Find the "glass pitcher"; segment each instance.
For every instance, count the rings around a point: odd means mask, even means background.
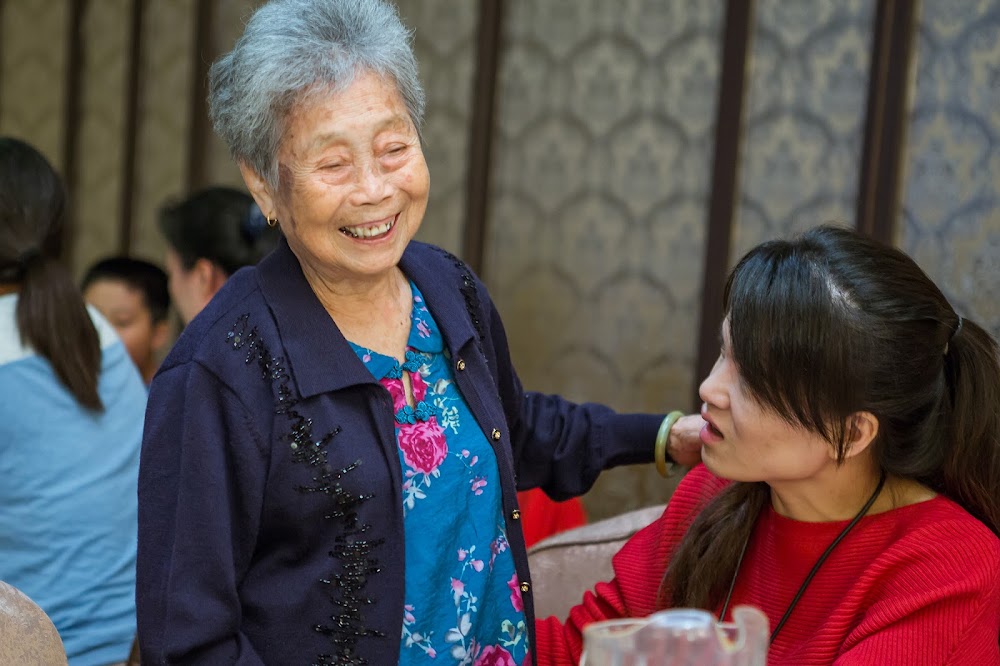
[[[580,666],[764,666],[769,645],[769,624],[766,616],[759,610],[750,606],[738,606],[732,611],[733,623],[718,623],[712,615],[706,611],[690,609],[672,609],[659,612],[647,617],[603,621],[588,625],[584,630],[584,651]]]

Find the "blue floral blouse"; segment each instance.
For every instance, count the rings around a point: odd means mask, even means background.
[[[397,441],[403,473],[402,488],[405,541],[405,602],[399,664],[450,663],[489,666],[527,663],[528,637],[518,580],[506,536],[497,461],[491,447],[454,383],[449,356],[438,328],[415,284],[410,283],[412,295],[411,326],[404,363],[351,343],[353,349],[375,378],[389,391],[394,403]],[[414,401],[407,403],[402,373],[408,373]]]

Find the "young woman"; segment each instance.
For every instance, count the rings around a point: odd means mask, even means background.
[[[764,242],[744,257],[731,274],[726,292],[721,355],[699,392],[703,400],[702,462],[680,484],[662,518],[634,537],[615,557],[616,578],[588,593],[563,626],[553,618],[538,623],[538,652],[541,663],[577,663],[583,629],[589,622],[623,616],[643,616],[665,607],[699,607],[725,617],[737,603],[758,606],[769,616],[772,632],[768,664],[956,664],[998,664],[1000,628],[1000,373],[997,344],[981,327],[957,314],[941,292],[907,255],[845,230],[822,226],[793,241]]]
[[[113,328],[93,309],[88,310],[69,273],[58,259],[68,206],[62,181],[36,149],[16,139],[0,138],[0,436],[0,579],[24,592],[51,617],[62,638],[71,665],[96,666],[125,661],[136,630],[134,597],[137,527],[137,477],[146,393],[139,375]]]

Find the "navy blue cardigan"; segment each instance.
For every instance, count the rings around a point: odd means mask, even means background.
[[[184,332],[151,385],[140,466],[137,613],[143,664],[394,664],[398,658],[403,612],[404,576],[402,484],[390,394],[371,377],[310,288],[285,242],[256,267],[239,270]],[[651,461],[659,415],[619,415],[600,405],[575,405],[558,397],[524,392],[513,369],[501,321],[483,285],[461,261],[440,249],[412,241],[401,260],[401,269],[420,289],[443,334],[455,368],[456,383],[497,454],[508,533],[519,578],[528,585],[523,597],[533,643],[534,621],[526,554],[517,511],[516,490],[540,486],[557,499],[585,493],[604,467]]]

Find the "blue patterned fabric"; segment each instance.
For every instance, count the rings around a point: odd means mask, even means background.
[[[400,652],[400,664],[455,663],[522,664],[526,658],[528,638],[519,585],[505,531],[498,468],[494,452],[455,385],[450,362],[439,330],[417,287],[411,282],[413,298],[410,332],[404,362],[351,343],[356,355],[393,398],[398,446],[403,475],[403,505],[405,537],[405,603]],[[411,386],[412,400],[408,402],[404,385],[404,370]]]

